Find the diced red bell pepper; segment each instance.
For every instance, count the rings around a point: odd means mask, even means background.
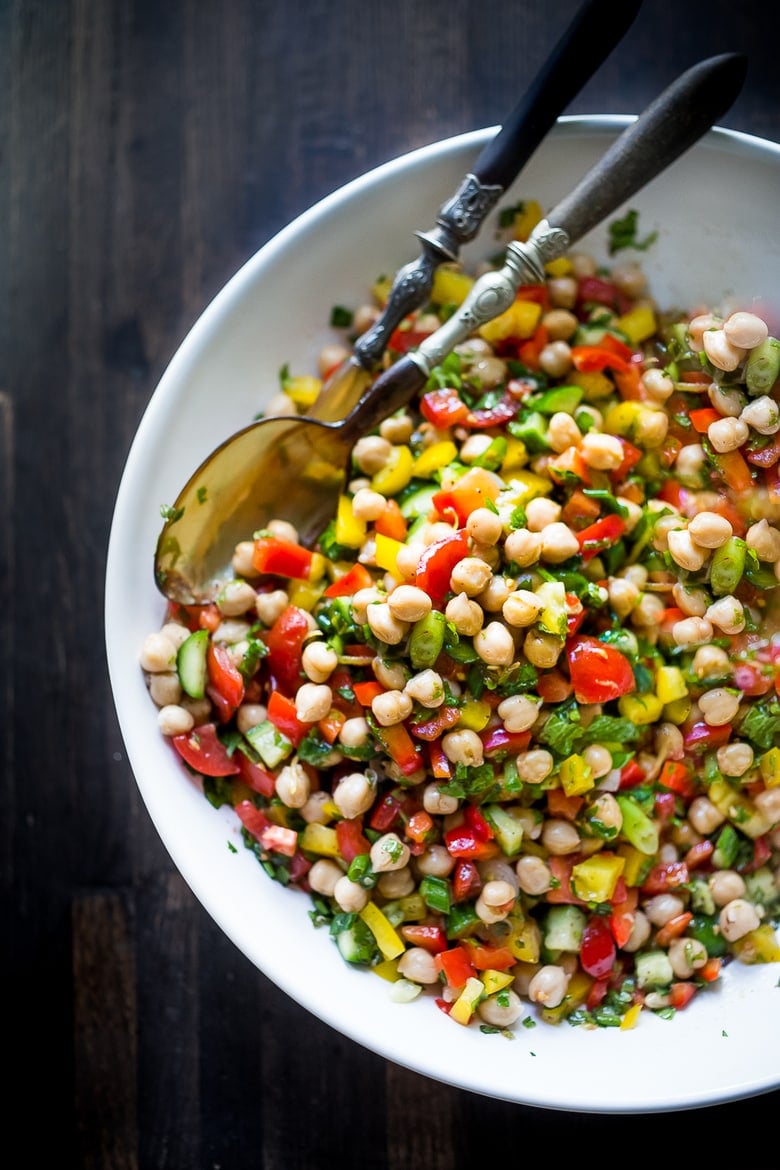
[[[363,833],[363,825],[362,816],[352,819],[337,820],[335,827],[339,852],[343,860],[350,864],[357,856],[370,853],[370,843]]]
[[[576,534],[583,560],[588,561],[605,550],[614,546],[626,532],[626,522],[618,515],[611,514],[601,518]]]
[[[532,371],[538,371],[540,367],[540,359],[541,353],[549,341],[549,332],[545,325],[539,324],[530,338],[520,343],[517,348],[517,358],[526,368]]]
[[[272,536],[261,536],[254,540],[253,565],[258,573],[275,575],[296,579],[307,579],[311,570],[313,558],[313,552],[295,543]]]
[[[621,770],[619,786],[621,790],[635,787],[643,782],[645,777],[642,769],[636,760],[630,760],[625,764]]]
[[[263,811],[259,809],[248,799],[237,803],[234,808],[245,829],[259,840],[266,829],[270,827],[272,823]]]
[[[463,824],[447,831],[444,836],[444,842],[452,857],[474,860],[487,860],[498,855],[500,851],[494,842],[481,839],[473,827]]]
[[[396,500],[388,499],[383,510],[374,522],[375,533],[403,543],[407,534],[407,523]]]
[[[323,595],[329,598],[353,595],[361,589],[368,588],[373,585],[373,579],[369,571],[363,564],[356,562],[350,569],[326,588]]]
[[[438,954],[447,950],[448,942],[445,931],[440,925],[421,923],[403,924],[400,929],[401,936],[413,946],[420,947],[432,954]]]
[[[746,458],[749,463],[755,466],[767,469],[775,466],[780,460],[780,432],[770,438],[768,442],[764,445],[752,450],[748,448],[746,452]]]
[[[652,867],[641,886],[643,895],[652,896],[675,890],[686,885],[689,880],[688,868],[684,861],[658,863]]]
[[[577,701],[586,704],[607,702],[634,691],[636,686],[633,671],[629,661],[620,651],[590,636],[578,635],[567,642],[566,652],[571,680]]]
[[[267,798],[271,798],[275,792],[275,779],[273,775],[261,766],[248,758],[243,752],[239,751],[234,754],[239,766],[239,770],[242,781],[249,787]]]
[[[472,429],[484,429],[500,426],[513,419],[519,411],[521,404],[509,394],[505,394],[495,405],[489,408],[469,411],[462,425]]]
[[[412,735],[416,738],[428,741],[439,739],[444,732],[455,725],[458,721],[461,713],[458,707],[442,705],[433,716],[416,723],[410,723],[409,728]]]
[[[411,328],[403,328],[399,326],[392,332],[388,341],[388,349],[400,354],[405,354],[419,346],[423,340],[429,336],[429,332],[422,331]]]
[[[583,906],[587,904],[575,895],[571,888],[571,872],[575,862],[572,856],[567,857],[552,855],[547,858],[547,864],[558,885],[547,891],[545,897],[548,902],[555,904],[572,904]]]
[[[368,681],[352,683],[352,689],[358,702],[364,707],[370,707],[374,699],[385,692],[386,688],[376,680],[366,680]]]
[[[739,449],[723,453],[713,452],[712,458],[722,479],[730,490],[737,495],[746,495],[755,489],[755,484],[748,464]]]
[[[656,792],[654,798],[654,814],[656,819],[662,824],[668,823],[675,814],[677,797],[674,792],[669,791],[665,792]]]
[[[531,739],[531,732],[510,732],[501,724],[479,733],[483,744],[483,753],[486,758],[495,759],[508,755],[517,755],[527,749]]]
[[[418,752],[404,724],[399,723],[391,726],[384,727],[378,724],[373,727],[373,734],[383,747],[385,751],[405,775],[410,775],[422,768],[422,758]]]
[[[435,779],[448,780],[452,778],[452,765],[445,753],[439,739],[428,743],[428,748],[429,766],[432,774]]]
[[[472,512],[485,505],[485,495],[477,489],[463,488],[459,489],[455,488],[450,490],[443,490],[435,493],[432,498],[432,504],[441,519],[450,520],[453,516],[460,526],[464,526]]]
[[[673,940],[682,936],[685,932],[693,919],[693,912],[685,911],[672,917],[657,930],[655,938],[655,944],[666,950]]]
[[[472,963],[475,968],[482,971],[490,970],[505,971],[515,966],[518,960],[509,947],[485,944],[471,939],[465,939],[463,944]]]
[[[579,278],[578,287],[577,302],[579,306],[591,303],[607,305],[619,314],[627,312],[630,306],[629,300],[618,288],[613,282],[594,276]],[[608,338],[618,341],[609,334],[605,334],[604,341]]]
[[[451,874],[452,896],[454,902],[461,902],[469,899],[477,895],[482,885],[481,878],[476,865],[473,861],[459,858]]]
[[[298,719],[296,706],[293,700],[275,690],[269,696],[267,707],[267,716],[270,722],[297,747],[311,728],[310,724],[305,723]]]
[[[550,817],[561,818],[574,822],[584,802],[584,798],[580,796],[567,796],[561,787],[547,790],[547,806]]]
[[[602,979],[595,979],[590,986],[585,1003],[586,1008],[590,1011],[594,1011],[604,1000],[609,989],[609,979],[606,978]]]
[[[715,422],[719,421],[723,417],[716,409],[709,407],[695,409],[690,411],[688,416],[695,431],[700,434],[706,434],[710,425]]]
[[[682,1010],[691,1000],[696,994],[697,988],[694,983],[687,981],[680,981],[672,984],[670,988],[670,998],[671,1006],[678,1010]]]
[[[399,820],[401,811],[401,803],[389,792],[375,805],[370,818],[369,824],[372,829],[381,832],[386,832]]]
[[[588,487],[592,482],[590,469],[577,447],[572,446],[560,453],[550,456],[546,469],[549,476],[556,484],[563,485],[571,481],[572,476]]]
[[[468,405],[460,398],[457,389],[446,387],[431,391],[424,395],[420,401],[420,411],[424,418],[435,427],[443,430],[463,422],[469,413]]]
[[[238,773],[240,769],[239,763],[218,738],[215,723],[200,724],[187,733],[173,736],[171,740],[174,747],[183,760],[199,774],[209,776],[224,776]]]
[[[406,824],[405,835],[409,840],[419,844],[425,843],[430,840],[434,827],[434,823],[432,817],[424,810],[418,810],[411,815]]]
[[[444,976],[448,986],[455,990],[461,989],[466,983],[469,978],[475,977],[476,970],[465,948],[459,944],[436,954],[436,967]]]
[[[712,856],[715,847],[712,841],[704,839],[693,844],[685,855],[685,862],[689,870],[696,869],[703,865],[707,864]]]
[[[570,681],[558,670],[554,668],[540,673],[537,686],[537,693],[544,703],[556,704],[565,701],[573,693],[573,687]]]
[[[616,945],[620,948],[627,942],[633,929],[638,901],[638,889],[634,887],[625,888],[625,894],[620,901],[613,901],[612,908],[607,920]]]
[[[231,658],[226,646],[210,640],[207,649],[207,672],[211,691],[216,693],[223,702],[226,709],[231,715],[244,700],[245,686],[242,674]]]
[[[492,827],[478,807],[476,805],[466,804],[463,810],[465,823],[473,830],[477,838],[482,841],[487,841],[491,840],[495,837],[495,833]]]
[[[674,793],[676,793],[686,801],[692,800],[697,791],[696,783],[688,766],[680,761],[666,760],[658,777],[658,784]]]
[[[615,943],[608,924],[604,917],[594,915],[587,922],[583,934],[580,952],[580,964],[587,973],[597,979],[605,978],[611,971],[616,957],[616,950]]]
[[[573,367],[579,372],[599,372],[610,369],[623,373],[630,369],[630,364],[626,359],[602,346],[593,345],[572,346],[571,355]]]
[[[740,872],[753,872],[768,862],[772,856],[772,851],[766,835],[763,835],[753,840],[753,856],[749,863],[741,868]]]
[[[450,589],[450,579],[454,566],[468,555],[468,539],[465,531],[458,531],[451,536],[435,542],[426,547],[420,558],[415,576],[414,584],[428,594],[435,605],[440,604]]]
[[[286,694],[295,694],[301,682],[301,662],[303,642],[310,629],[308,617],[305,611],[291,604],[284,610],[263,637],[269,650],[266,660],[273,689],[281,689]]]

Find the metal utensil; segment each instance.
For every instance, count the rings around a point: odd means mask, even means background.
[[[480,277],[453,317],[373,382],[346,418],[336,423],[309,418],[272,418],[248,426],[221,445],[194,474],[176,501],[175,516],[162,529],[155,558],[156,585],[170,599],[184,603],[202,603],[214,597],[229,569],[234,546],[275,517],[294,522],[303,544],[313,545],[333,514],[346,480],[351,450],[357,439],[407,403],[423,387],[433,367],[475,330],[510,306],[520,283],[544,281],[544,264],[562,254],[692,146],[734,102],[743,85],[748,63],[742,54],[729,53],[704,60],[681,75],[630,124],[576,186],[534,230],[526,243],[509,243],[504,266]]]
[[[342,419],[354,405],[371,380],[395,327],[410,313],[428,300],[436,270],[442,263],[457,261],[460,247],[477,236],[482,223],[563,112],[628,31],[641,6],[641,0],[586,0],[562,35],[543,67],[495,136],[484,148],[452,197],[440,208],[434,228],[428,231],[415,233],[423,246],[419,258],[398,270],[382,313],[373,326],[358,338],[349,357],[329,376],[307,415],[324,420]]]

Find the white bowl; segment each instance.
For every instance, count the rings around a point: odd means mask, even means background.
[[[539,1026],[518,1029],[514,1043],[455,1025],[425,996],[406,1006],[390,1002],[387,982],[344,963],[326,931],[312,928],[307,896],[272,883],[242,842],[233,811],[215,811],[185,772],[160,733],[137,659],[145,635],[161,624],[165,603],[153,584],[153,555],[161,522],[160,505],[172,503],[190,473],[220,440],[245,425],[278,388],[278,370],[289,361],[295,373],[311,370],[319,347],[328,337],[331,305],[359,305],[372,281],[418,255],[413,230],[428,228],[495,128],[451,138],[392,161],[337,191],[293,222],[243,266],[195,323],[152,396],[129,453],[116,500],[107,561],[105,616],[108,664],[121,731],[143,801],[172,859],[199,900],[244,955],[299,1004],[342,1033],[393,1062],[452,1085],[501,1099],[554,1109],[611,1113],[682,1109],[755,1095],[780,1086],[780,1020],[777,965],[728,967],[720,989],[701,997],[669,1022],[645,1012],[634,1030]],[[658,240],[641,259],[661,305],[687,307],[704,301],[759,306],[778,335],[780,145],[718,127],[626,206],[639,208],[641,231],[658,231]],[[548,209],[566,193],[630,120],[628,116],[563,117],[502,202],[535,197]],[[488,225],[462,255],[467,264],[496,248]],[[583,246],[606,259],[605,228],[583,241]]]

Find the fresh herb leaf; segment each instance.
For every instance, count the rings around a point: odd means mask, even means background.
[[[650,233],[642,240],[637,239],[638,219],[638,210],[630,209],[622,219],[615,219],[608,225],[609,241],[608,246],[609,254],[613,255],[622,249],[631,248],[642,251],[647,250],[655,241],[658,235],[657,231]]]

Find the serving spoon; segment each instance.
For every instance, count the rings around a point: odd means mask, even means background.
[[[185,604],[202,604],[214,598],[231,573],[231,558],[236,545],[276,517],[294,523],[302,544],[312,547],[333,515],[347,479],[354,442],[407,403],[424,386],[433,368],[458,344],[510,306],[521,283],[543,283],[546,264],[561,255],[691,147],[732,105],[744,83],[748,61],[743,54],[727,53],[697,63],[673,82],[626,128],[576,186],[535,228],[525,243],[509,242],[503,267],[480,276],[459,308],[441,327],[374,380],[343,420],[331,421],[299,416],[270,418],[242,429],[217,448],[187,482],[159,536],[155,560],[155,577],[158,588],[168,599]]]
[[[434,229],[415,233],[423,246],[418,258],[397,271],[380,318],[353,344],[352,352],[328,377],[307,415],[326,420],[343,419],[369,384],[394,330],[408,314],[428,301],[436,269],[443,263],[458,260],[460,246],[474,239],[487,216],[563,112],[628,31],[641,6],[641,0],[585,0],[535,78],[496,135],[485,146],[453,196],[440,208]]]

